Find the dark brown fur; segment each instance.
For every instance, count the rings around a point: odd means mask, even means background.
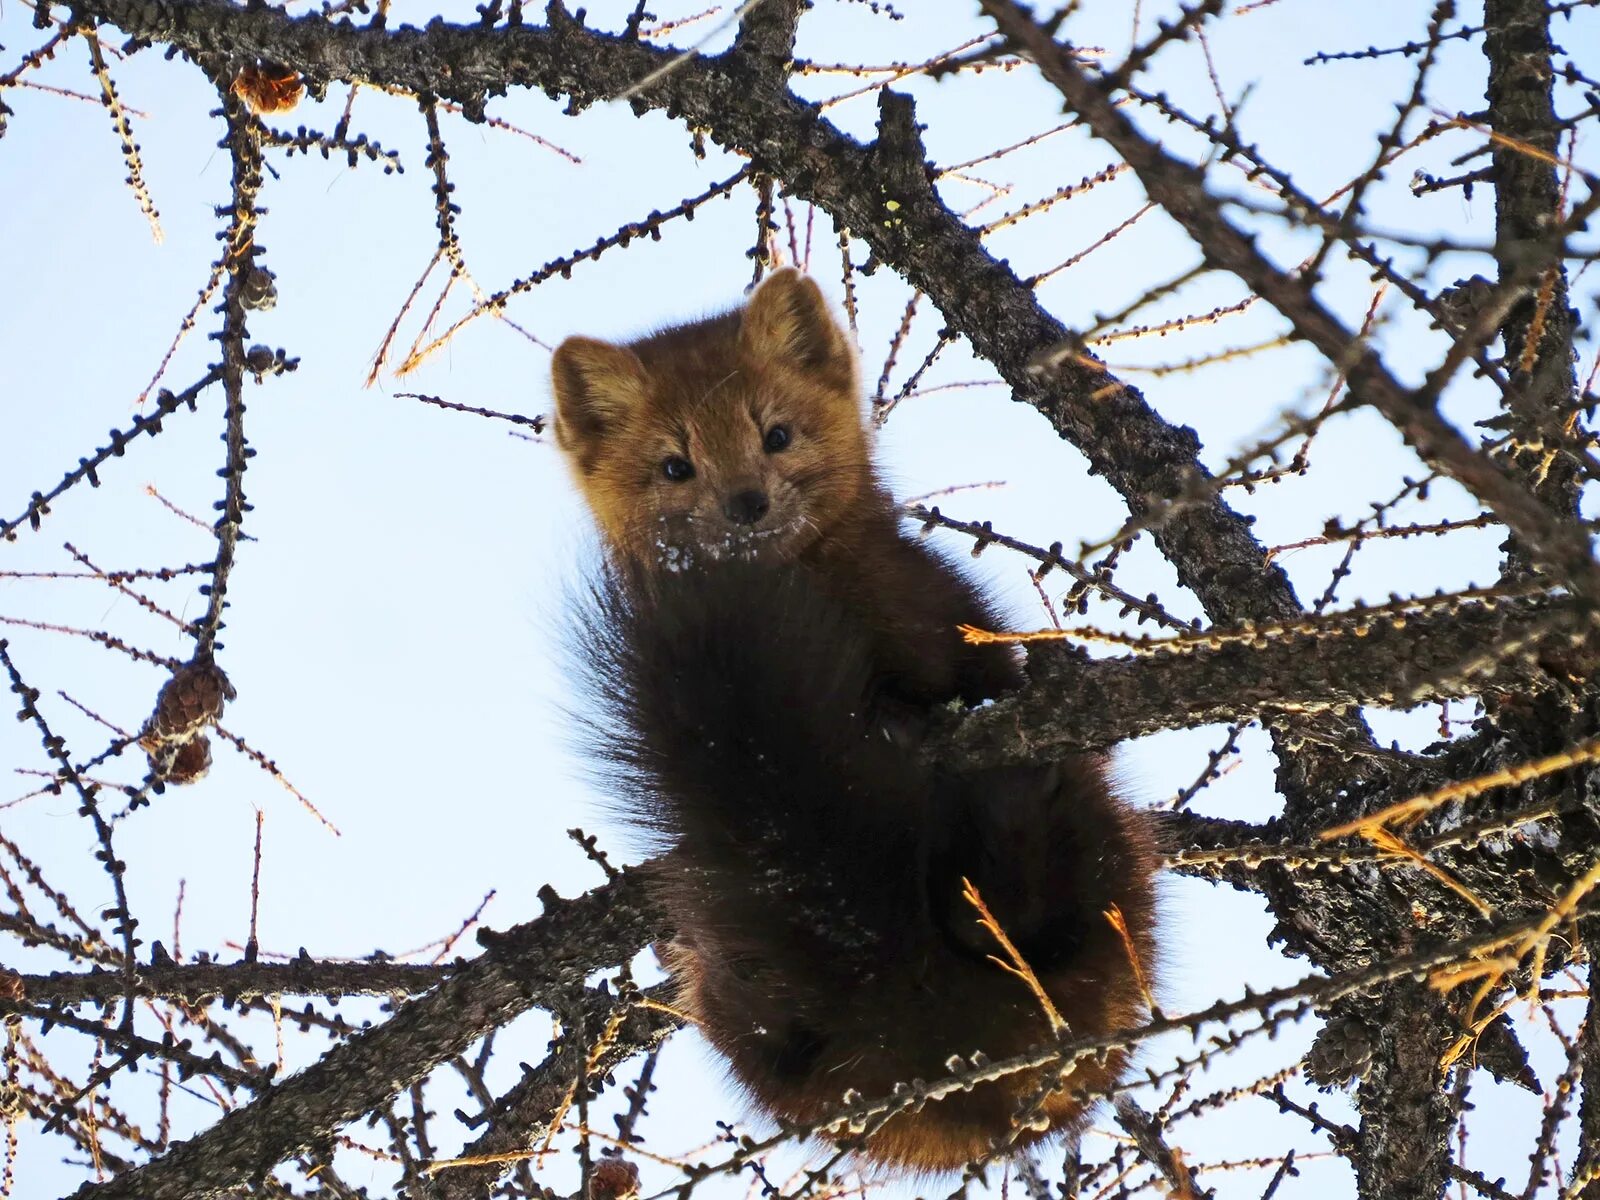
[[[783,271],[758,288],[745,309],[620,346],[571,338],[554,357],[558,437],[605,537],[616,569],[586,628],[597,691],[610,701],[598,742],[634,789],[632,817],[660,833],[667,851],[651,880],[679,931],[667,957],[683,1006],[758,1103],[789,1120],[812,1121],[836,1108],[845,1090],[885,1096],[898,1081],[939,1078],[952,1054],[1005,1058],[1049,1039],[1048,1024],[1027,987],[988,959],[997,949],[959,894],[962,877],[972,880],[1078,1037],[1136,1024],[1144,1005],[1125,947],[1103,912],[1120,907],[1146,970],[1155,962],[1152,841],[1146,818],[1115,796],[1096,757],[953,776],[922,763],[917,749],[929,709],[954,699],[973,704],[1017,686],[1021,673],[1008,648],[967,646],[955,626],[998,624],[992,610],[959,571],[901,533],[895,507],[872,468],[853,355],[812,282]],[[863,1148],[868,1157],[916,1169],[953,1168],[988,1151],[1040,1080],[1023,1072],[893,1118]],[[1018,1143],[1082,1123],[1088,1094],[1121,1076],[1125,1058],[1081,1064]],[[730,498],[755,493],[771,504],[757,520],[728,516]],[[673,482],[662,470],[668,456],[693,464],[694,477]],[[769,430],[781,423],[792,437],[779,451],[763,448]]]

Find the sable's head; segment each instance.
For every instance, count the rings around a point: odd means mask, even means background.
[[[669,329],[623,346],[575,336],[559,345],[552,360],[557,439],[607,541],[617,553],[649,566],[672,565],[686,555],[795,558],[829,533],[871,489],[871,470],[854,354],[846,333],[835,323],[816,284],[788,268],[769,276],[740,311]]]

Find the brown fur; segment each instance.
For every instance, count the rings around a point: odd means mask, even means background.
[[[1155,964],[1153,843],[1147,818],[1113,794],[1097,757],[951,776],[923,765],[916,752],[930,707],[956,699],[972,704],[1018,686],[1021,671],[1007,648],[966,646],[955,626],[999,623],[986,602],[956,569],[901,533],[896,509],[872,467],[853,354],[812,281],[786,270],[767,279],[744,309],[619,345],[572,337],[555,353],[556,435],[622,574],[663,584],[654,600],[647,581],[594,636],[620,642],[602,666],[624,674],[634,748],[621,751],[650,789],[673,793],[658,821],[671,847],[652,880],[679,929],[666,958],[684,1007],[757,1102],[789,1120],[812,1121],[835,1109],[846,1089],[886,1096],[897,1082],[941,1077],[952,1054],[1007,1057],[1048,1040],[1048,1025],[1027,988],[988,959],[994,947],[958,893],[967,876],[1036,971],[1076,1037],[1099,1034],[1137,1022],[1144,1006],[1123,944],[1102,914],[1114,902],[1124,913],[1146,972]],[[867,1157],[923,1170],[955,1167],[987,1152],[1040,1080],[1025,1072],[895,1117],[863,1147]],[[1018,1145],[1083,1122],[1088,1094],[1122,1075],[1124,1055],[1084,1063],[1046,1103],[1047,1126],[1022,1132]],[[725,832],[767,790],[772,800],[812,807],[821,834],[788,813],[757,837]],[[746,745],[797,764],[778,778],[745,761],[714,758],[691,732],[726,729],[718,755]],[[838,719],[804,734],[798,697],[837,697]],[[708,716],[744,671],[754,691],[731,717]],[[757,521],[729,517],[729,499],[755,492],[771,504]],[[820,676],[795,658],[859,668],[867,685]],[[674,455],[693,465],[693,478],[673,482],[662,463]],[[771,453],[762,440],[778,424],[790,430],[789,444]],[[688,566],[711,582],[664,583]],[[853,762],[827,758],[836,743]]]

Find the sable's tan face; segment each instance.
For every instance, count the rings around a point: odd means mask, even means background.
[[[789,559],[802,554],[846,515],[870,487],[870,469],[853,353],[813,282],[793,271],[781,271],[762,284],[743,311],[666,331],[626,346],[572,337],[559,347],[553,361],[557,438],[608,542],[619,552],[651,566],[672,568],[695,558],[732,556]]]

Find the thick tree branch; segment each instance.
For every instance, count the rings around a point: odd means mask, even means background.
[[[1370,1074],[1362,1081],[1357,1096],[1361,1119],[1354,1148],[1358,1195],[1365,1200],[1438,1200],[1447,1179],[1454,1119],[1440,1057],[1449,1044],[1452,1027],[1451,1007],[1426,983],[1407,981],[1386,988],[1372,1021],[1380,1043]]]
[[[1496,213],[1495,257],[1501,285],[1531,277],[1539,282],[1534,296],[1513,307],[1502,326],[1506,365],[1513,384],[1506,396],[1523,449],[1516,460],[1529,484],[1558,512],[1574,511],[1579,478],[1571,460],[1550,451],[1562,439],[1549,433],[1553,415],[1569,411],[1578,390],[1572,355],[1577,316],[1570,307],[1559,242],[1563,190],[1558,171],[1562,126],[1554,110],[1555,71],[1546,0],[1486,0],[1484,53],[1489,67],[1487,90],[1489,124],[1497,136],[1491,147]]]
[[[199,1200],[264,1177],[284,1159],[325,1144],[335,1129],[370,1112],[487,1033],[556,994],[578,990],[593,971],[628,960],[658,932],[661,923],[632,875],[628,875],[568,902],[546,892],[546,914],[507,933],[485,938],[493,943],[486,953],[444,980],[437,989],[407,1004],[389,1021],[332,1048],[317,1064],[277,1085],[249,1105],[226,1114],[208,1130],[142,1166],[106,1182],[87,1184],[74,1193],[76,1200]]]
[[[941,763],[960,771],[1012,762],[1048,760],[1065,752],[1106,748],[1124,739],[1173,728],[1345,709],[1356,703],[1400,707],[1476,694],[1492,679],[1495,687],[1525,689],[1537,684],[1539,669],[1534,662],[1539,642],[1566,643],[1578,616],[1574,606],[1518,601],[1495,605],[1469,604],[1391,624],[1373,620],[1362,634],[1285,636],[1245,645],[1094,660],[1037,643],[1030,658],[1031,683],[1019,693],[967,714],[935,751]]]

